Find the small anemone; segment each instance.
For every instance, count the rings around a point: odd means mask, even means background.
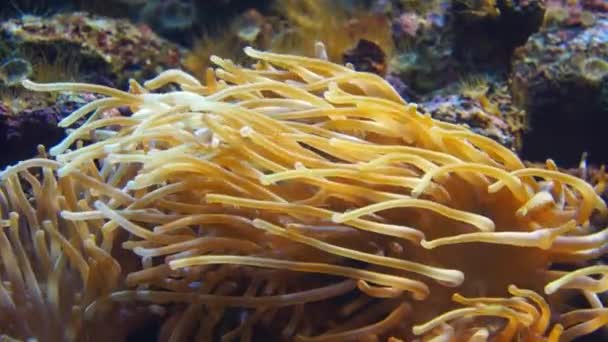
[[[470,76],[462,80],[459,85],[459,92],[464,96],[474,99],[484,96],[486,96],[490,88],[490,78],[486,75],[473,75],[475,76]]]
[[[608,75],[608,61],[601,58],[592,57],[585,60],[580,64],[581,75],[586,79],[594,83],[599,82],[606,76]]]
[[[9,86],[18,85],[23,80],[30,76],[32,72],[32,67],[30,63],[26,60],[21,58],[12,58],[0,66],[0,80],[5,84]]]

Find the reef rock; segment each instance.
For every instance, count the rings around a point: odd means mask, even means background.
[[[393,37],[397,46],[397,50],[390,64],[389,72],[406,80],[417,93],[422,94],[429,93],[457,81],[463,75],[482,72],[487,73],[507,73],[512,53],[516,47],[525,43],[528,37],[539,29],[542,23],[545,9],[543,1],[482,1],[454,0],[450,2],[446,1],[411,2],[420,6],[405,6],[403,11],[395,10],[393,14]]]
[[[461,94],[437,95],[430,97],[419,104],[422,111],[430,114],[433,118],[452,123],[466,125],[476,133],[490,138],[509,148],[514,151],[518,151],[521,146],[521,140],[525,127],[525,112],[512,105],[510,96],[503,91],[498,90],[487,95],[473,96]]]
[[[404,79],[413,92],[420,94],[425,94],[442,87],[457,80],[461,71],[461,63],[454,56],[454,37],[452,28],[453,20],[448,7],[443,6],[437,8],[425,9],[425,11],[408,10],[400,11],[396,10],[390,15],[394,18],[392,27],[396,50],[393,56],[389,62],[388,73],[394,77]]]
[[[31,105],[33,109],[24,109],[17,112],[15,106],[0,99],[0,145],[2,149],[0,156],[0,168],[36,155],[38,145],[52,146],[58,143],[65,135],[64,129],[57,126],[59,121],[79,107],[98,97],[89,94],[81,95],[59,95],[55,100],[53,105],[45,107],[43,103],[36,103],[41,98],[32,96],[28,91],[19,95],[20,101]]]
[[[35,155],[37,145],[53,146],[64,136],[64,130],[56,125],[63,115],[88,102],[92,98],[67,96],[51,96],[22,91],[18,84],[24,76],[40,82],[65,81],[95,82],[125,88],[130,78],[139,79],[155,76],[162,70],[182,67],[181,61],[184,51],[176,45],[159,37],[145,26],[136,26],[126,20],[113,19],[80,12],[67,14],[58,14],[51,17],[24,16],[18,19],[11,19],[0,24],[0,35],[3,40],[0,46],[0,57],[8,60],[0,70],[0,145],[4,152],[0,158],[0,167]],[[19,68],[13,67],[18,62]]]
[[[525,43],[529,36],[538,30],[542,24],[545,11],[544,1],[516,0],[512,1],[486,1],[452,0],[452,11],[455,18],[453,28],[456,36],[455,53],[460,60],[476,65],[499,66],[506,66],[514,49],[518,46]]]
[[[75,68],[77,73],[88,81],[94,81],[124,86],[129,78],[140,79],[150,77],[165,69],[180,67],[183,52],[180,47],[159,37],[146,26],[137,26],[126,20],[114,19],[79,12],[73,13],[59,14],[49,17],[24,16],[18,19],[11,19],[0,24],[0,34],[4,41],[4,49],[14,53],[27,55],[20,57],[25,58],[32,54],[43,55],[47,64],[54,64],[56,59],[69,53],[73,57],[70,61],[70,67]]]
[[[608,153],[602,141],[608,126],[608,48],[608,18],[599,18],[592,27],[579,26],[550,29],[533,35],[525,45],[517,50],[512,63],[511,88],[515,104],[525,109],[528,113],[532,133],[524,136],[523,153],[526,159],[542,161],[550,155],[555,156],[558,164],[571,165],[577,164],[583,152],[588,152],[590,162],[608,162]],[[556,156],[555,151],[561,151]]]

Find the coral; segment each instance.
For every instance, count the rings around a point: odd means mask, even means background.
[[[29,90],[95,92],[106,96],[82,107],[59,122],[66,128],[84,119],[65,140],[49,150],[50,154],[18,163],[1,173],[0,218],[2,247],[0,332],[14,338],[108,340],[104,334],[122,334],[125,323],[111,330],[129,312],[142,319],[151,314],[163,317],[159,340],[259,339],[264,340],[429,340],[568,341],[605,326],[608,313],[600,296],[607,288],[608,267],[594,263],[605,252],[608,236],[591,222],[592,216],[606,217],[607,207],[591,185],[579,178],[558,171],[550,160],[545,167],[526,167],[514,153],[494,141],[457,125],[435,120],[402,99],[381,77],[318,59],[262,52],[249,48],[244,52],[259,62],[252,68],[239,67],[229,60],[214,57],[215,73],[208,73],[206,85],[179,70],[168,70],[141,85],[133,80],[129,92],[103,86],[78,83],[23,83]],[[131,108],[133,115],[107,115],[108,109]],[[586,299],[578,308],[567,305],[578,295]],[[178,85],[179,91],[158,92],[168,84]]]

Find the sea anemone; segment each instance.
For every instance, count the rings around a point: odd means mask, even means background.
[[[591,83],[595,84],[599,84],[602,80],[604,78],[608,76],[608,61],[600,58],[595,57],[591,57],[583,60],[580,64],[580,72],[583,78]]]
[[[2,173],[0,293],[0,333],[19,339],[45,338],[50,330],[60,339],[98,339],[91,328],[107,327],[113,313],[152,305],[164,318],[159,340],[263,339],[313,341],[375,340],[510,341],[568,341],[607,325],[608,311],[598,294],[608,290],[608,267],[594,262],[605,252],[608,229],[597,231],[590,218],[605,215],[607,207],[591,185],[580,179],[559,171],[550,160],[545,167],[527,167],[508,149],[461,126],[437,121],[406,102],[380,77],[319,59],[262,52],[247,47],[246,54],[258,62],[253,68],[242,68],[225,59],[211,58],[218,68],[207,73],[206,85],[179,70],[168,70],[142,85],[132,80],[129,92],[101,86],[77,83],[22,84],[30,90],[92,92],[107,96],[79,109],[60,123],[69,127],[91,115],[46,155],[11,166]],[[132,116],[106,116],[106,110],[129,106]],[[171,83],[181,89],[165,93],[153,92]],[[571,306],[578,297],[585,298],[578,308]]]
[[[86,186],[79,178],[100,183],[79,172],[57,180],[53,171],[62,166],[59,162],[43,158],[23,162],[18,173],[5,174],[0,189],[0,296],[0,340],[8,337],[25,340],[33,337],[47,341],[74,341],[85,336],[83,329],[83,310],[98,297],[108,294],[117,287],[121,267],[110,254],[96,243],[100,237],[99,221],[75,222],[63,219],[58,214],[63,210],[87,210],[92,187]],[[41,148],[41,156],[46,156]]]

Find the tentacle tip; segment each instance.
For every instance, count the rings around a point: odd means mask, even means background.
[[[129,181],[128,181],[125,188],[128,190],[133,190],[137,189],[137,185],[136,181],[132,180],[131,180]]]
[[[168,262],[168,264],[169,268],[174,271],[179,269],[182,268],[180,260],[172,260]]]
[[[424,248],[429,250],[434,248],[436,247],[434,243],[432,241],[424,240],[424,239],[420,241],[420,245]]]
[[[418,187],[411,190],[410,196],[413,198],[419,198],[424,191],[424,189],[422,188],[418,188]]]
[[[413,326],[412,329],[412,333],[417,336],[419,336],[425,333],[426,331],[425,327],[420,325],[416,326]]]
[[[520,218],[521,218],[525,217],[528,213],[528,210],[526,208],[522,207],[516,211],[516,216]]]
[[[265,227],[264,221],[260,219],[257,218],[252,221],[252,224],[255,228],[262,229]]]
[[[260,51],[258,51],[252,47],[250,46],[246,46],[243,50],[245,54],[251,57],[255,57],[253,55]]]
[[[56,146],[49,149],[49,154],[54,157],[55,157],[61,153],[59,146]]]
[[[331,217],[332,222],[337,223],[342,223],[346,220],[344,220],[344,215],[339,213],[333,213]]]
[[[216,64],[221,63],[222,59],[222,58],[216,55],[211,55],[209,58],[212,63]]]
[[[260,184],[264,186],[267,186],[275,184],[270,178],[271,177],[266,176],[262,176],[260,177],[259,178]]]
[[[57,174],[58,178],[62,178],[70,174],[70,170],[66,167],[64,167],[66,166],[62,167],[57,170]]]
[[[35,84],[34,82],[27,78],[26,78],[21,81],[21,85],[25,88],[30,90],[34,90],[32,88]]]
[[[62,120],[57,124],[57,126],[62,128],[66,128],[72,124],[64,120]]]
[[[418,293],[418,292],[412,294],[412,297],[414,300],[421,301],[425,300],[428,297],[429,293],[427,290],[426,292],[422,292]]]
[[[460,271],[454,270],[455,271],[450,271],[449,279],[437,279],[436,282],[446,287],[454,288],[460,286],[464,283],[465,277],[464,273]]]
[[[546,286],[545,285],[544,292],[547,295],[551,295],[555,293],[558,289],[558,286],[552,285],[554,284],[550,284]]]

